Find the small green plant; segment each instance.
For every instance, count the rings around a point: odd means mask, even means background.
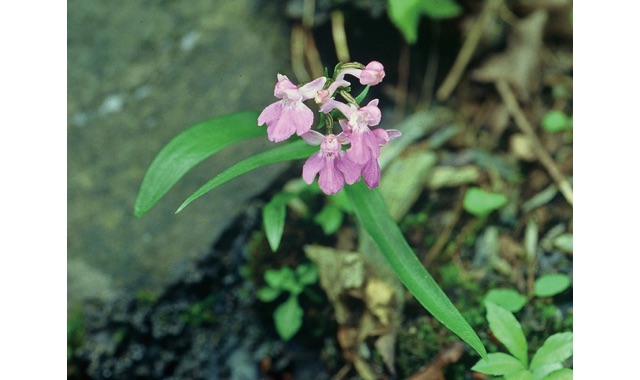
[[[298,265],[294,270],[288,267],[283,267],[276,270],[273,269],[265,271],[264,278],[267,285],[261,288],[257,292],[257,298],[264,302],[272,302],[284,292],[290,293],[287,300],[276,308],[273,313],[273,317],[277,333],[282,339],[287,340],[291,338],[300,330],[303,320],[304,312],[299,303],[298,296],[305,290],[307,286],[318,282],[318,272],[316,266],[310,263]]]
[[[488,358],[479,360],[471,369],[475,371],[494,376],[502,376],[506,380],[524,379],[537,380],[550,380],[573,379],[572,369],[565,367],[563,363],[573,355],[573,336],[572,332],[557,333],[549,337],[537,351],[529,363],[528,352],[529,348],[521,325],[510,311],[491,302],[484,302],[487,309],[487,318],[491,331],[497,340],[501,342],[510,354],[502,353],[489,353]]]
[[[573,121],[570,117],[566,115],[563,111],[557,110],[551,110],[544,115],[541,121],[542,127],[548,132],[553,133],[557,133],[572,128]]]
[[[491,193],[477,187],[471,187],[466,192],[463,201],[463,206],[466,211],[477,217],[483,217],[488,215],[493,211],[502,207],[507,203],[507,199],[503,194]]]
[[[558,294],[569,288],[571,281],[570,277],[564,274],[555,273],[557,274],[547,274],[542,276],[535,281],[531,294],[524,295],[513,289],[493,289],[488,292],[485,298],[485,302],[491,302],[504,308],[514,313],[518,312],[528,301],[534,297],[547,298]]]

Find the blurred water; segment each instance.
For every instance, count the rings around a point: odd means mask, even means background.
[[[261,108],[273,101],[273,86],[278,72],[288,73],[288,34],[283,20],[279,20],[271,3],[259,6],[252,0],[228,1],[195,0],[183,1],[142,1],[68,0],[68,306],[89,297],[110,298],[122,292],[143,288],[152,289],[174,279],[186,262],[203,253],[244,205],[246,200],[260,191],[282,170],[283,166],[273,166],[254,175],[246,175],[219,188],[191,205],[178,215],[173,213],[184,199],[219,171],[241,157],[271,147],[266,138],[243,147],[222,152],[216,162],[209,160],[188,175],[159,205],[142,218],[136,220],[132,214],[135,197],[144,172],[161,147],[180,131],[205,118],[239,110]]]

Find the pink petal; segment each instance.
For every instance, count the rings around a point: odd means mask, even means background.
[[[401,132],[397,130],[393,129],[391,129],[386,130],[386,131],[389,136],[389,141],[396,138],[401,136]]]
[[[258,118],[258,125],[260,126],[266,123],[268,125],[276,123],[279,118],[282,111],[282,106],[281,101],[278,101],[266,107],[261,113]]]
[[[362,172],[365,182],[370,189],[372,189],[379,186],[380,180],[380,168],[378,163],[376,159],[372,159],[363,167]]]
[[[318,78],[313,81],[306,84],[302,86],[299,90],[302,96],[303,100],[311,99],[316,97],[317,92],[323,89],[325,83],[327,78],[323,76]]]
[[[303,166],[302,176],[304,180],[307,184],[311,184],[314,180],[315,177],[318,173],[324,166],[324,160],[320,152],[319,152],[309,157]]]
[[[343,173],[345,181],[347,184],[351,185],[360,179],[361,175],[361,167],[350,160],[348,158],[346,155],[342,155],[336,158],[336,167]]]
[[[360,108],[359,112],[365,113],[366,117],[366,121],[368,126],[374,126],[378,125],[381,119],[381,112],[377,105],[378,103],[378,99],[374,99],[365,106]]]
[[[324,139],[325,136],[318,132],[314,130],[310,130],[310,131],[301,135],[300,135],[308,144],[313,145],[320,145]]]
[[[353,131],[350,136],[351,146],[346,152],[348,158],[355,163],[361,165],[365,164],[369,159],[369,152],[365,145],[366,143],[363,136],[364,134],[363,132]]]
[[[276,104],[280,104],[281,110],[277,118],[267,120],[267,129],[269,141],[279,142],[287,139],[297,132],[300,135],[309,131],[313,122],[313,112],[301,102],[296,102],[284,99]]]
[[[330,195],[335,194],[343,188],[344,184],[344,178],[341,172],[335,168],[335,160],[331,158],[325,158],[325,166],[320,172],[318,184],[325,194]]]
[[[368,64],[362,72],[360,76],[360,83],[364,85],[376,85],[380,83],[385,76],[384,68],[382,64],[376,61],[373,61]]]

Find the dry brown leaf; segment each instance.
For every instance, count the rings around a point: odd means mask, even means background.
[[[400,318],[399,293],[395,283],[389,283],[383,278],[378,269],[361,254],[357,252],[342,251],[327,247],[309,245],[305,247],[305,253],[318,267],[320,282],[334,308],[336,319],[339,325],[337,339],[342,349],[345,360],[353,364],[360,376],[366,379],[373,378],[374,368],[368,361],[371,357],[362,353],[369,350],[367,344],[373,341],[375,346],[389,370],[394,374],[395,346],[396,333]],[[364,304],[364,308],[353,306],[358,304]]]
[[[447,365],[457,362],[464,352],[464,345],[459,342],[455,342],[439,354],[437,358],[422,370],[412,375],[408,380],[445,380],[444,374],[444,370]]]
[[[541,52],[543,44],[542,39],[548,16],[545,10],[537,10],[514,25],[508,38],[506,51],[494,55],[481,67],[472,72],[472,79],[484,82],[495,82],[502,78],[512,85],[519,99],[527,102],[531,93],[536,93],[541,82],[540,77]]]

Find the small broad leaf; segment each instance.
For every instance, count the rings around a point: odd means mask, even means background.
[[[268,286],[260,288],[256,293],[256,296],[260,301],[265,302],[270,302],[274,300],[281,294],[281,290],[280,289],[276,289],[269,286]]]
[[[297,267],[295,272],[298,278],[299,283],[303,285],[309,285],[318,282],[318,270],[316,266],[311,263],[307,264],[303,264]]]
[[[490,375],[496,376],[503,375],[525,369],[521,361],[510,355],[503,353],[489,353],[487,359],[480,359],[471,369],[475,371]]]
[[[325,235],[331,235],[339,229],[342,224],[343,220],[343,213],[336,207],[330,204],[328,204],[314,217],[314,221],[321,226],[323,231]]]
[[[287,300],[276,308],[273,314],[276,330],[281,338],[285,340],[288,340],[298,332],[302,325],[304,313],[297,300],[297,296],[291,295]]]
[[[532,378],[532,374],[529,370],[525,369],[523,369],[518,371],[504,375],[504,380],[531,380]]]
[[[318,148],[307,144],[304,140],[300,140],[293,142],[279,145],[265,152],[250,157],[228,168],[209,181],[183,202],[176,212],[178,213],[194,200],[205,194],[215,188],[240,175],[265,165],[310,157],[312,154],[317,152]]]
[[[291,268],[285,266],[279,269],[270,269],[264,272],[264,276],[265,282],[271,287],[277,289],[290,291],[296,287],[297,283],[294,272]]]
[[[388,0],[388,14],[391,20],[394,24],[402,33],[406,41],[410,44],[414,44],[417,40],[417,34],[420,18],[421,16],[419,0]]]
[[[272,251],[276,252],[279,246],[283,234],[286,216],[286,204],[296,195],[288,193],[280,193],[275,196],[264,206],[262,215],[265,232],[268,242]]]
[[[466,191],[463,201],[463,205],[465,210],[474,215],[479,217],[487,215],[491,212],[500,208],[506,204],[507,199],[503,194],[490,193],[478,187],[472,187]]]
[[[388,0],[388,13],[391,20],[394,24],[402,33],[405,39],[408,43],[413,44],[417,41],[417,34],[420,20],[423,14],[435,19],[449,18],[457,16],[462,12],[462,8],[453,0]]]
[[[180,133],[164,146],[147,169],[135,202],[134,215],[140,217],[150,210],[186,173],[202,161],[220,150],[241,140],[265,135],[265,130],[257,125],[258,111],[243,111],[213,118],[197,124]]]
[[[570,120],[568,116],[562,111],[558,110],[553,110],[546,113],[543,117],[541,123],[543,128],[548,132],[555,133],[560,132],[570,127]]]
[[[544,275],[537,279],[534,284],[534,294],[539,297],[551,297],[564,291],[570,286],[571,282],[571,278],[564,274],[550,274]]]
[[[487,310],[487,319],[491,330],[494,336],[508,349],[510,353],[522,362],[526,368],[528,362],[527,343],[522,328],[520,324],[511,312],[491,302],[485,302]]]
[[[543,380],[573,380],[573,370],[568,368],[564,368],[550,374],[543,378]]]
[[[561,363],[549,363],[551,364],[546,364],[535,368],[531,367],[529,368],[532,370],[533,378],[535,380],[540,380],[544,378],[550,374],[564,367]]]
[[[530,368],[535,369],[544,365],[554,363],[562,363],[573,355],[573,336],[572,332],[566,332],[564,333],[558,333],[549,337],[538,350],[532,359]]]
[[[527,299],[525,296],[514,290],[510,289],[491,289],[485,297],[485,301],[491,302],[504,308],[514,313],[519,311],[526,303]]]
[[[388,214],[385,203],[377,189],[368,189],[364,182],[360,181],[351,186],[344,188],[359,222],[377,245],[392,269],[407,288],[413,295],[432,315],[476,350],[484,359],[487,355],[486,350],[476,333],[460,313],[417,258],[415,253],[408,244],[397,225]]]

